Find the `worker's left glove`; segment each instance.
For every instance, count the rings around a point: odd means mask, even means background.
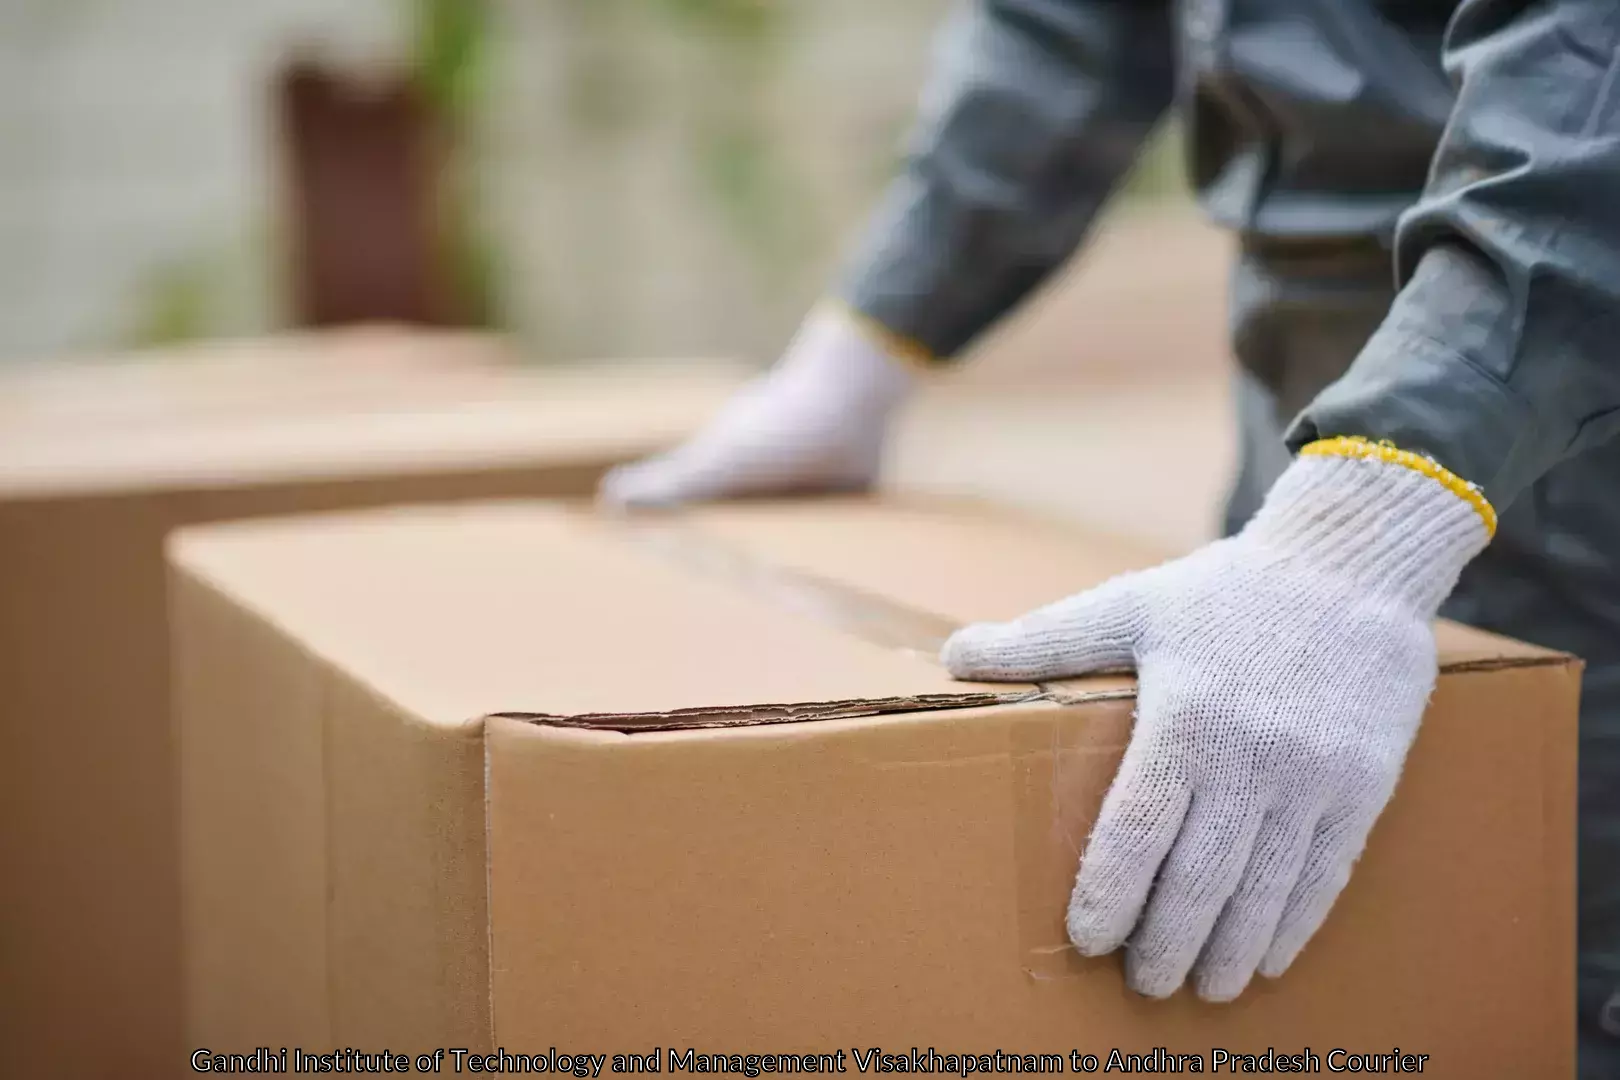
[[[1132,989],[1155,998],[1172,994],[1192,971],[1198,996],[1219,1002],[1237,997],[1254,975],[1279,976],[1321,925],[1393,790],[1438,675],[1432,621],[1464,565],[1488,543],[1495,515],[1478,492],[1427,459],[1356,439],[1313,443],[1289,468],[1246,529],[1175,562],[1124,576],[1008,623],[969,625],[946,642],[942,658],[954,677],[976,680],[1036,681],[1135,666],[1140,678],[1135,731],[1085,851],[1068,914],[1069,935],[1082,954],[1100,956],[1129,941],[1125,973]]]
[[[779,496],[867,490],[876,482],[893,419],[920,381],[910,349],[866,318],[840,305],[828,304],[810,314],[777,365],[741,389],[704,428],[679,446],[643,461],[621,465],[605,475],[597,493],[603,507],[642,510],[761,495]]]

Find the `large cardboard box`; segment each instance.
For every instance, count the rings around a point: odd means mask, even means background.
[[[426,500],[586,492],[604,466],[669,442],[696,425],[736,383],[736,371],[659,365],[600,371],[520,372],[498,340],[465,336],[375,331],[181,350],[167,354],[31,369],[0,378],[0,690],[4,738],[0,748],[0,1076],[86,1078],[182,1075],[181,1052],[176,775],[170,732],[162,538],[177,525],[239,517]]]
[[[1141,1000],[1124,988],[1117,957],[1083,960],[1068,946],[1062,920],[1080,849],[1131,731],[1133,682],[1112,676],[1025,687],[956,683],[932,659],[940,638],[962,620],[1006,617],[1154,558],[1135,548],[969,504],[856,500],[724,507],[676,517],[610,519],[566,506],[515,502],[228,526],[185,532],[172,543],[184,834],[188,1047],[216,1052],[449,1051],[536,1053],[656,1054],[665,1073],[697,1054],[810,1052],[885,1053],[1062,1053],[1066,1072],[1106,1067],[1110,1051],[1196,1053],[1207,1071],[1220,1050],[1314,1055],[1325,1072],[1332,1052],[1426,1054],[1424,1074],[1480,1079],[1571,1074],[1574,742],[1579,663],[1565,656],[1442,623],[1443,674],[1399,790],[1331,920],[1291,971],[1227,1006]]]

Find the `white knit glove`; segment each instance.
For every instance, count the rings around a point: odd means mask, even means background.
[[[1197,995],[1212,1002],[1236,998],[1255,973],[1278,977],[1322,924],[1393,790],[1438,674],[1432,621],[1464,565],[1488,543],[1495,516],[1480,495],[1429,460],[1359,440],[1340,439],[1309,446],[1272,489],[1262,510],[1241,533],[1154,569],[1128,574],[1007,623],[969,625],[947,641],[941,657],[954,677],[1030,682],[1135,666],[1140,688],[1135,731],[1084,854],[1068,915],[1068,933],[1081,954],[1104,955],[1129,940],[1125,970],[1130,988],[1151,997],[1168,996],[1193,972]]]
[[[741,390],[711,423],[689,441],[664,454],[610,471],[599,488],[599,501],[614,508],[649,508],[745,496],[862,491],[872,484],[879,469],[891,414],[909,395],[918,377],[911,367],[839,308],[823,307],[810,315],[776,367]]]

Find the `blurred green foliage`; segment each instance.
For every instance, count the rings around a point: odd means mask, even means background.
[[[685,150],[696,188],[723,227],[750,254],[761,273],[787,273],[812,250],[814,208],[790,168],[781,161],[779,135],[767,110],[769,91],[789,41],[791,6],[778,0],[569,0],[572,33],[567,104],[575,132],[588,139],[608,140],[631,132],[658,104],[642,70],[633,44],[650,25],[699,57],[705,75],[691,84],[692,102]]]
[[[489,327],[499,322],[495,299],[498,258],[477,211],[471,143],[484,101],[491,16],[489,0],[411,0],[412,40],[411,70],[449,140],[450,163],[441,194],[441,212],[446,248],[446,269],[464,321],[476,326]]]
[[[699,189],[721,221],[755,258],[760,271],[787,271],[813,250],[818,231],[812,217],[815,207],[804,195],[793,169],[781,161],[780,136],[763,106],[783,48],[790,40],[794,5],[783,0],[572,0],[582,49],[589,58],[574,67],[571,94],[575,122],[584,134],[606,136],[632,128],[647,104],[634,64],[615,45],[615,35],[627,35],[638,17],[657,16],[699,50],[710,70],[698,90],[699,105],[688,147]],[[1179,132],[1169,124],[1145,150],[1123,193],[1132,202],[1186,198]],[[909,119],[896,131],[895,150],[872,163],[874,190],[900,166],[899,146]]]
[[[781,0],[547,0],[566,4],[572,21],[567,105],[577,136],[608,139],[630,133],[659,103],[635,44],[648,30],[671,35],[706,70],[692,86],[685,136],[690,172],[712,213],[763,273],[790,276],[822,236],[816,206],[783,156],[783,133],[768,109],[771,87],[792,37],[795,5]],[[499,323],[500,248],[482,223],[476,192],[478,130],[487,110],[495,27],[492,0],[406,0],[410,51],[406,61],[449,137],[451,159],[442,194],[449,274],[469,322],[485,326]],[[151,272],[138,293],[134,337],[141,344],[165,343],[210,333],[219,319],[215,259],[200,253],[168,260]],[[1146,148],[1123,193],[1132,202],[1187,198],[1180,131],[1171,123]],[[874,192],[897,170],[909,116],[894,129],[893,148],[874,155],[869,176]]]
[[[213,288],[215,277],[212,261],[201,257],[173,259],[149,272],[137,287],[133,324],[123,337],[128,345],[138,347],[169,345],[206,336],[210,329],[216,301]]]
[[[700,106],[689,151],[699,188],[723,224],[753,257],[759,271],[788,276],[813,247],[813,204],[793,172],[781,159],[779,135],[764,104],[769,86],[778,69],[789,26],[784,5],[766,0],[646,0],[695,38],[713,72],[700,89]]]
[[[644,0],[653,6],[701,31],[740,41],[768,42],[779,29],[783,14],[783,5],[773,0]]]
[[[480,100],[487,60],[489,11],[487,0],[413,0],[413,44],[412,69],[429,98],[444,115],[458,119],[467,117]]]
[[[639,68],[628,60],[622,45],[626,32],[627,9],[622,0],[558,0],[566,14],[570,45],[566,55],[567,78],[564,84],[564,109],[577,135],[588,139],[609,137],[634,127],[644,100]]]

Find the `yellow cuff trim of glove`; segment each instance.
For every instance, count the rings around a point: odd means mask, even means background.
[[[827,300],[827,304],[836,310],[846,319],[893,357],[917,368],[933,370],[939,367],[939,358],[924,346],[912,339],[891,330],[870,316],[841,301]]]
[[[1481,518],[1486,528],[1488,537],[1494,537],[1497,526],[1497,513],[1475,485],[1454,474],[1427,456],[1400,449],[1387,441],[1375,442],[1361,437],[1336,437],[1311,442],[1299,451],[1300,456],[1342,457],[1382,461],[1402,466],[1434,479],[1471,505]]]

